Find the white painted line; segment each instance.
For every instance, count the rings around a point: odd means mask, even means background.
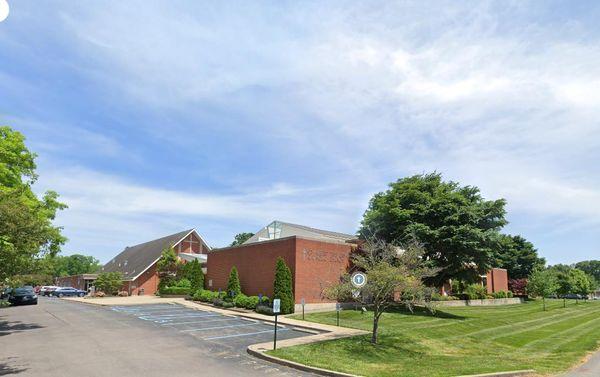
[[[253,323],[251,324],[242,324],[236,325],[220,326],[214,327],[202,328],[192,329],[180,330],[180,332],[189,332],[202,331],[218,329],[230,328],[237,327],[241,327],[254,326],[255,324]]]
[[[274,323],[266,321],[261,321],[263,325],[273,326],[274,324]],[[286,326],[285,325],[277,324],[277,327],[280,328],[286,328]]]
[[[153,315],[141,315],[137,317],[141,318],[162,319],[178,318],[183,317],[196,317],[215,316],[220,314],[207,313],[209,314],[199,313],[182,313],[180,314],[175,314]]]
[[[166,323],[161,323],[161,325],[166,326],[178,325],[187,324],[201,323],[214,322],[228,321],[237,320],[234,318],[230,318],[226,319],[216,319],[212,320],[196,321],[181,322],[173,323],[172,322]]]
[[[261,322],[259,320],[242,317],[239,317],[239,319],[252,322],[257,323]]]
[[[266,331],[262,331],[250,333],[238,334],[220,336],[210,337],[203,338],[203,340],[211,340],[227,338],[236,337],[246,336],[255,335],[266,333],[271,333],[274,331],[272,330],[268,330]],[[286,331],[289,329],[283,329],[279,331]]]
[[[159,323],[170,322],[180,320],[184,320],[202,318],[219,317],[219,315],[203,315],[199,316],[182,316],[180,317],[162,318],[142,317],[138,318],[144,320],[148,321],[161,322]]]

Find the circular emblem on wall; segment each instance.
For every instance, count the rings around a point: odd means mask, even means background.
[[[363,287],[366,284],[367,280],[366,274],[365,274],[361,272],[355,272],[351,277],[351,282],[354,287],[359,288]]]

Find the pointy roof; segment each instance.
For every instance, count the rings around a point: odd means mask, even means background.
[[[134,246],[126,247],[123,251],[102,267],[101,272],[122,272],[124,280],[134,280],[140,275],[157,262],[160,257],[162,252],[165,248],[177,245],[177,244],[193,232],[203,244],[207,250],[211,249],[194,229],[190,229],[150,241],[139,244]]]

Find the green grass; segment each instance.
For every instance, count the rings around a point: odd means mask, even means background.
[[[534,301],[519,305],[484,307],[441,308],[433,315],[423,311],[412,314],[403,311],[384,313],[380,321],[380,340],[378,345],[371,345],[369,335],[285,348],[269,353],[282,358],[318,367],[367,376],[450,376],[524,369],[534,369],[541,374],[555,373],[568,369],[600,346],[600,302],[569,302],[567,308],[563,308],[562,300],[547,300],[547,311],[542,311],[541,302]],[[357,311],[341,311],[339,325],[371,331],[372,313],[361,314]],[[308,314],[306,320],[335,325],[335,312]]]

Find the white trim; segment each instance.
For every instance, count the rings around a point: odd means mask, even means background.
[[[193,233],[197,234],[196,235],[203,243],[208,249],[207,251],[211,251],[212,249],[211,248],[199,234],[194,227],[190,232],[189,232],[177,242],[172,246],[174,246],[185,240],[186,237]],[[148,270],[152,266],[157,263],[160,258],[160,256],[155,260],[137,275],[131,278],[123,279],[127,280],[131,279],[131,282],[135,280]]]

